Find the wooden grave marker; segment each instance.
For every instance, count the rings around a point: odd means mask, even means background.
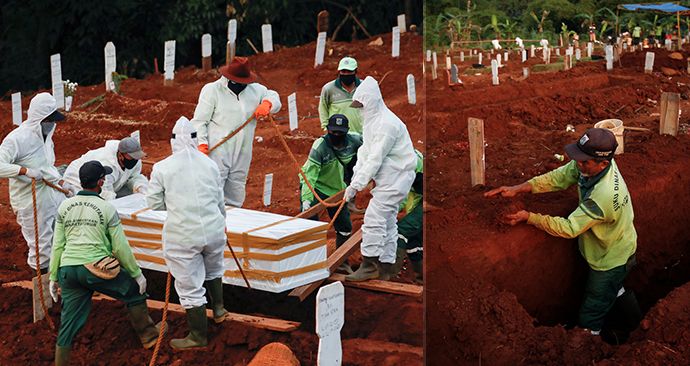
[[[668,134],[677,137],[680,113],[679,105],[680,101],[680,93],[663,92],[661,96],[660,109],[660,134]]]
[[[484,130],[484,121],[476,118],[468,118],[468,131],[470,155],[471,175],[471,185],[473,186],[485,184],[485,153]]]

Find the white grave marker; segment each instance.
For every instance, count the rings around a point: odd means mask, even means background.
[[[408,103],[413,105],[416,104],[416,97],[415,82],[414,77],[412,74],[408,74],[407,77],[407,85]]]
[[[593,44],[592,42],[588,42],[587,45],[587,57],[590,58],[592,57],[593,49]]]
[[[202,49],[201,54],[202,52],[202,57],[210,57],[212,54],[212,38],[211,34],[206,34],[202,35],[201,39]]]
[[[58,109],[64,108],[65,104],[64,91],[64,87],[62,78],[61,67],[61,60],[59,52],[58,54],[51,55],[50,59],[51,63],[51,70],[52,92],[53,96],[56,100]]]
[[[507,63],[509,59],[509,52],[505,51],[507,52],[504,52],[503,60]]]
[[[399,14],[397,18],[397,25],[400,30],[400,33],[405,33],[406,31],[406,23],[405,14]]]
[[[464,62],[465,58],[464,51],[462,51],[460,55],[460,61],[463,62]]]
[[[317,366],[340,366],[342,363],[342,348],[340,332],[344,324],[345,305],[344,300],[345,295],[342,283],[338,281],[320,288],[316,297],[316,332],[319,338],[319,344],[317,356]]]
[[[498,61],[496,60],[492,60],[491,62],[492,80],[492,84],[495,85],[499,85],[498,72]]]
[[[560,48],[556,48],[556,56],[560,56],[561,55],[560,52]]]
[[[433,69],[436,70],[437,68],[437,53],[435,52],[432,53]]]
[[[578,61],[580,61],[581,57],[581,51],[578,47],[575,51],[575,59]]]
[[[448,55],[446,55],[446,70],[450,70],[451,66],[451,57]]]
[[[19,126],[22,122],[23,117],[22,113],[21,100],[21,94],[22,93],[18,92],[17,93],[13,93],[11,96],[12,108],[12,116],[13,124]]]
[[[317,37],[317,41],[314,67],[316,67],[323,64],[325,55],[325,50],[327,34],[326,32],[319,32]]]
[[[431,50],[427,50],[426,53],[426,60],[427,62],[431,62]]]
[[[498,67],[502,67],[502,55],[499,53],[496,58],[497,63]]]
[[[606,46],[605,47],[606,69],[608,71],[612,70],[613,68],[613,47],[612,45],[608,45]]]
[[[271,24],[264,24],[261,28],[262,32],[262,36],[263,50],[264,53],[271,52],[273,51],[272,29],[272,28]]]
[[[270,173],[265,175],[264,186],[263,199],[263,203],[265,206],[269,206],[271,202],[272,187],[273,179],[273,173]]]
[[[391,53],[393,58],[396,58],[400,56],[400,28],[398,27],[393,27],[392,32],[392,53]]]
[[[536,46],[532,45],[530,47],[530,57],[533,58],[535,57],[535,47]]]
[[[523,78],[525,78],[525,79],[529,77],[529,68],[527,67],[523,67]]]
[[[288,101],[289,116],[289,120],[290,130],[294,130],[298,128],[298,115],[297,110],[296,93],[293,92],[293,93],[289,95],[287,99]]]
[[[165,42],[164,59],[164,76],[165,80],[174,80],[175,60],[175,52],[176,40],[170,40]]]
[[[115,85],[112,79],[112,73],[116,71],[116,48],[112,42],[108,42],[104,48],[105,62],[105,83],[106,91],[115,91]]]
[[[482,64],[483,59],[483,55],[484,54],[480,53],[478,55],[478,64]]]
[[[237,23],[236,19],[232,19],[228,21],[228,35],[227,37],[229,42],[234,43],[232,44],[236,43],[237,33]]]
[[[652,73],[654,64],[655,56],[654,52],[646,52],[644,72],[647,73]]]
[[[527,52],[524,48],[522,51],[522,61],[523,63],[527,61]]]

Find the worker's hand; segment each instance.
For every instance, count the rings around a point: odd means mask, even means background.
[[[519,185],[511,186],[503,186],[496,188],[484,193],[484,197],[491,198],[489,197],[494,197],[500,194],[503,197],[507,198],[511,198],[516,196],[521,193],[531,192],[531,186],[528,181],[524,183]]]
[[[26,168],[26,172],[23,174],[26,176],[37,181],[39,181],[43,179],[43,177],[42,172],[38,169],[30,168]]]
[[[521,210],[513,214],[509,214],[505,216],[507,220],[510,225],[515,225],[521,222],[525,222],[528,220],[529,216],[529,212],[528,212],[524,210]]]
[[[50,280],[49,285],[49,290],[52,300],[53,298],[54,303],[58,303],[59,291],[59,286],[58,282]]]
[[[343,200],[344,199],[347,203],[348,202],[352,201],[355,197],[358,191],[351,186],[348,186],[345,191]]]
[[[303,202],[302,203],[302,212],[306,211],[311,207],[311,203],[309,201],[305,201]]]
[[[198,150],[203,153],[207,155],[209,154],[209,148],[208,144],[202,144],[198,145]]]
[[[136,187],[134,190],[135,193],[144,194],[145,196],[147,187],[146,185],[143,185]]]
[[[72,197],[76,195],[79,191],[79,188],[65,181],[62,181],[61,188],[62,188],[67,191],[66,196],[68,197]]]
[[[255,118],[259,120],[263,120],[269,116],[272,105],[272,103],[271,102],[267,100],[263,100],[262,102],[257,108],[254,113]]]
[[[137,283],[139,286],[139,292],[140,294],[144,294],[146,291],[147,283],[146,278],[142,275],[144,274],[141,274],[135,278],[134,279]]]

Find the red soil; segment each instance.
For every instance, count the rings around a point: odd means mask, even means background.
[[[315,43],[250,57],[262,83],[281,94],[283,109],[277,114],[283,133],[301,165],[306,158],[314,138],[322,134],[318,120],[318,95],[323,84],[335,77],[337,63],[342,56],[350,55],[358,59],[360,76],[372,75],[379,80],[389,72],[381,86],[387,105],[406,122],[417,148],[425,151],[423,122],[424,94],[421,70],[421,37],[406,33],[401,38],[401,59],[390,58],[390,34],[383,36],[384,46],[367,46],[369,40],[327,45],[332,51],[321,68],[313,69]],[[108,94],[102,104],[98,102],[86,107],[79,106],[104,92],[104,85],[80,86],[67,122],[60,124],[54,138],[58,164],[67,164],[88,150],[102,146],[107,139],[121,138],[136,130],[140,130],[144,149],[153,161],[168,156],[170,129],[181,114],[191,119],[201,86],[218,78],[217,72],[203,73],[194,67],[177,70],[174,86],[163,87],[162,76],[151,76],[144,80],[127,80],[122,84],[122,96]],[[261,346],[278,340],[291,348],[304,365],[315,365],[318,339],[314,332],[314,295],[301,304],[283,295],[254,292],[226,286],[226,307],[231,311],[269,315],[302,322],[300,330],[287,334],[260,330],[238,324],[210,327],[211,339],[208,352],[172,353],[166,343],[162,347],[159,364],[245,365]],[[347,288],[346,319],[342,334],[344,345],[344,365],[418,365],[422,363],[422,300]],[[255,133],[264,141],[255,143],[253,161],[249,174],[245,207],[291,215],[299,213],[299,200],[297,170],[287,157],[271,125],[259,125]],[[121,303],[95,302],[89,324],[78,337],[73,354],[74,364],[146,364],[152,352],[140,350]],[[12,288],[1,288],[0,332],[6,335],[5,347],[0,350],[0,364],[51,365],[55,338],[45,322],[31,324],[31,291]],[[0,186],[0,248],[0,282],[31,279],[32,275],[26,264],[26,247],[9,205],[7,180],[1,180]],[[301,128],[291,134],[287,127],[287,95],[296,91]],[[0,101],[0,136],[4,137],[12,128],[10,101]],[[274,172],[273,202],[269,208],[262,205],[263,176]],[[164,278],[162,274],[147,272],[151,296],[161,299]],[[405,77],[410,73],[416,76],[418,105],[407,104]],[[172,336],[182,336],[186,329],[185,317],[170,313]],[[32,95],[23,97],[25,111]],[[60,313],[54,309],[51,314],[57,323]],[[357,228],[361,223],[361,217],[353,219]],[[153,312],[154,319],[160,319],[160,312]]]
[[[444,79],[433,81],[427,73],[427,122],[428,128],[427,199],[431,206],[426,220],[427,238],[426,356],[429,365],[466,364],[556,364],[629,363],[687,364],[689,345],[687,341],[690,267],[690,228],[686,224],[690,201],[685,193],[690,180],[685,173],[690,163],[689,136],[684,132],[675,137],[658,135],[658,101],[662,91],[687,93],[688,74],[670,79],[658,73],[643,75],[644,54],[625,55],[613,71],[606,73],[604,62],[580,63],[573,70],[550,73],[535,73],[522,82],[522,64],[514,57],[500,72],[501,85],[492,87],[490,75],[463,77],[465,85],[449,89]],[[635,223],[639,236],[637,256],[639,264],[627,279],[626,288],[634,290],[651,328],[634,332],[626,346],[613,347],[577,328],[566,330],[561,324],[573,324],[581,300],[587,267],[573,240],[558,239],[525,224],[514,227],[502,223],[502,215],[520,209],[565,216],[577,205],[577,193],[572,189],[561,193],[523,196],[515,200],[483,198],[482,193],[490,187],[518,183],[563,164],[553,157],[595,122],[607,118],[621,118],[627,126],[649,127],[653,132],[626,132],[625,153],[616,159],[629,188],[636,213]],[[467,117],[482,118],[485,123],[487,187],[470,187]],[[668,52],[657,50],[656,61],[663,64]],[[687,128],[688,116],[683,112],[680,123]],[[565,132],[567,123],[575,126],[576,133]],[[690,107],[684,94],[680,109]],[[682,286],[658,304],[675,286]]]

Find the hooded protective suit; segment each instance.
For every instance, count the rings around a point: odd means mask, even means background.
[[[271,113],[277,113],[281,107],[279,95],[275,92],[258,83],[248,84],[244,90],[237,96],[227,87],[228,79],[222,76],[219,80],[205,85],[200,92],[199,99],[194,115],[191,121],[197,133],[198,143],[212,147],[226,136],[238,128],[252,115],[263,100],[267,100],[272,104]],[[252,150],[256,121],[253,121],[228,141],[209,154],[210,158],[217,163],[220,173],[226,204],[236,207],[241,207],[245,198],[245,184],[252,157]]]
[[[395,263],[398,233],[397,228],[397,214],[399,206],[408,194],[415,177],[417,158],[408,132],[404,124],[384,103],[377,81],[371,77],[367,77],[358,88],[353,96],[353,100],[360,102],[363,106],[361,113],[363,121],[363,144],[358,151],[358,157],[350,187],[360,192],[370,181],[374,180],[376,186],[371,192],[373,196],[366,210],[362,227],[362,235],[361,252],[363,256],[376,257],[383,263]]]
[[[222,277],[224,266],[223,254],[226,243],[225,226],[225,209],[218,167],[212,160],[197,150],[196,138],[192,138],[194,130],[188,119],[182,116],[175,124],[171,141],[173,154],[154,165],[146,198],[149,207],[155,210],[167,210],[167,217],[163,230],[163,248],[165,258],[171,273],[175,279],[175,287],[183,307],[189,309],[206,304],[205,291],[202,282]]]
[[[105,201],[114,200],[121,189],[126,188],[130,191],[134,192],[146,187],[148,185],[148,181],[145,176],[141,174],[142,164],[140,159],[132,169],[123,169],[120,165],[117,158],[119,140],[108,140],[104,147],[89,151],[76,160],[70,163],[64,174],[63,179],[81,189],[79,174],[79,170],[84,163],[93,160],[99,161],[104,166],[110,167],[114,172],[106,176],[100,195]]]
[[[21,167],[36,169],[42,172],[44,179],[56,184],[60,179],[60,174],[54,166],[55,161],[54,146],[52,139],[55,128],[50,131],[44,141],[42,133],[40,122],[56,110],[56,100],[48,93],[39,93],[30,102],[27,120],[7,135],[0,146],[0,178],[12,178],[9,183],[10,193],[10,202],[29,248],[27,261],[30,267],[35,269],[36,262],[32,191],[30,178],[18,175]],[[45,185],[42,181],[38,181],[36,185],[39,238],[39,258],[41,268],[47,268],[51,252],[53,229],[58,206],[66,197],[61,193]]]

